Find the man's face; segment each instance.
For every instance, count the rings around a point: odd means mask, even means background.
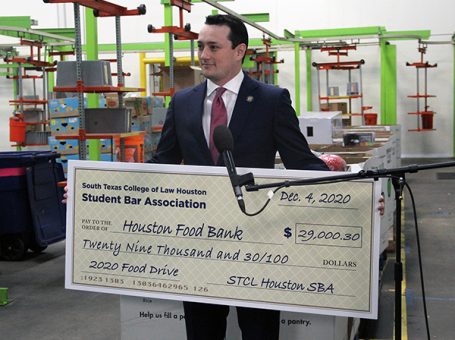
[[[228,38],[230,31],[229,26],[208,25],[204,25],[199,34],[198,43],[198,56],[203,75],[221,87],[241,71],[242,59],[246,49],[246,44],[240,44],[233,49],[232,43]]]

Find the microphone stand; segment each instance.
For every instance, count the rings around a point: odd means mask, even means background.
[[[394,271],[395,291],[395,310],[394,327],[395,339],[401,340],[401,332],[402,305],[401,297],[403,274],[403,266],[401,260],[401,202],[403,198],[403,189],[406,182],[405,177],[406,173],[415,173],[422,170],[450,167],[455,166],[455,161],[449,162],[435,163],[424,165],[411,165],[402,167],[386,169],[364,170],[354,173],[316,178],[277,182],[265,184],[254,184],[254,178],[252,174],[248,173],[239,177],[239,183],[246,183],[245,187],[246,191],[256,191],[269,188],[281,188],[295,186],[300,186],[321,183],[331,183],[343,181],[349,181],[359,179],[372,178],[377,181],[380,178],[391,178],[394,189],[395,195],[396,212],[395,235],[396,242]]]

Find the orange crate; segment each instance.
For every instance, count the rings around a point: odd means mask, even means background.
[[[118,160],[122,160],[124,162],[131,162],[144,163],[144,136],[142,133],[141,135],[126,137],[124,139],[124,150],[123,155],[120,155],[120,138],[118,137],[115,138],[116,151],[116,155]]]
[[[26,139],[26,123],[22,120],[16,117],[10,117],[9,123],[10,127],[10,140],[11,142],[15,142],[20,144],[24,144]]]
[[[422,129],[433,129],[433,114],[423,114],[421,115]]]
[[[375,113],[364,113],[364,119],[365,125],[369,125],[369,126],[373,125],[377,125],[377,114]]]

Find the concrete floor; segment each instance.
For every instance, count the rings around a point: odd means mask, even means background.
[[[428,314],[430,327],[431,339],[455,339],[455,202],[455,167],[449,167],[422,171],[407,176],[407,181],[413,192],[416,204],[426,296]],[[405,198],[405,218],[404,231],[406,239],[405,249],[407,286],[406,290],[407,312],[407,326],[409,339],[426,339],[425,323],[423,309],[416,242],[416,234],[410,196],[407,192]],[[454,161],[446,159],[425,160],[426,163]],[[422,164],[423,160],[407,160],[406,163]]]
[[[36,339],[56,340],[83,339],[120,339],[120,300],[118,296],[104,294],[90,293],[64,289],[65,245],[63,241],[49,246],[43,253],[38,255],[30,253],[24,261],[16,262],[0,261],[0,286],[9,288],[9,304],[0,308],[0,338],[21,340]]]
[[[34,339],[120,339],[120,302],[119,296],[64,290],[64,272],[65,246],[63,241],[48,247],[43,253],[38,255],[30,253],[24,261],[16,262],[0,261],[0,287],[8,287],[10,304],[0,307],[0,339]],[[455,225],[453,218],[455,211],[454,199],[455,195],[455,168],[445,168],[443,169],[427,170],[407,175],[407,180],[413,191],[417,207],[425,280],[431,339],[455,339],[455,263],[454,259]],[[416,236],[412,213],[410,196],[406,191],[403,230],[405,237],[406,298],[407,312],[404,316],[408,322],[402,327],[407,333],[407,339],[426,339],[416,248]],[[393,268],[394,254],[390,253],[387,258],[382,276],[380,300],[379,304],[380,316],[379,321],[363,323],[362,332],[364,338],[375,339],[391,339],[393,332],[393,302],[394,295]],[[404,164],[413,164],[427,162],[440,162],[449,160],[405,160]],[[453,179],[437,179],[442,177],[448,177]]]

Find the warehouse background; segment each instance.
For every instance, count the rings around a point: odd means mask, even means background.
[[[431,30],[431,41],[449,41],[454,33],[453,16],[455,4],[452,0],[440,0],[430,5],[427,1],[415,0],[368,2],[357,0],[312,2],[292,0],[273,0],[263,1],[238,0],[231,2],[223,2],[223,5],[238,13],[270,12],[270,22],[260,24],[281,37],[285,28],[289,31],[370,26],[383,26],[389,31],[416,30]],[[392,42],[397,46],[397,119],[402,128],[402,157],[453,157],[454,119],[454,46],[449,44],[429,45],[425,58],[432,64],[437,62],[438,68],[429,70],[428,81],[429,93],[438,96],[430,101],[431,109],[437,113],[434,119],[435,131],[419,132],[407,132],[415,126],[415,117],[406,113],[415,110],[415,100],[406,97],[416,92],[416,78],[415,69],[404,66],[408,62],[419,61],[418,42],[413,40]],[[2,9],[2,16],[29,16],[38,21],[36,28],[63,27],[73,27],[73,4],[46,4],[41,1],[16,0],[13,5]],[[115,3],[132,8],[143,2],[147,7],[147,15],[122,18],[122,43],[162,41],[164,35],[147,33],[147,25],[152,24],[156,27],[164,26],[164,13],[160,0],[138,1],[136,3],[119,1]],[[374,107],[373,111],[380,113],[380,79],[379,46],[372,45],[360,47],[348,57],[353,60],[364,59],[363,75],[364,103]],[[5,78],[0,78],[0,151],[13,150],[10,146],[8,120],[12,110],[8,103],[13,94],[12,81]],[[295,99],[294,68],[294,51],[281,50],[278,57],[286,62],[279,65],[278,84],[289,89]],[[185,22],[191,23],[192,31],[199,31],[206,15],[210,14],[214,8],[204,3],[195,3],[191,13],[185,15]],[[137,53],[124,53],[124,70],[133,74],[126,79],[126,86],[139,87],[139,58]],[[114,43],[115,35],[114,19],[101,17],[98,21],[98,39],[100,44]],[[303,115],[306,110],[305,57],[302,51],[301,62],[301,111]],[[313,61],[325,61],[327,57],[316,50],[313,54]],[[18,43],[17,39],[0,36],[0,44]],[[262,33],[253,28],[249,27],[250,38],[262,38]],[[163,51],[151,51],[146,54],[151,57],[163,56]],[[24,83],[24,92],[31,91],[30,84]],[[316,90],[312,93],[316,104]],[[99,58],[109,58],[109,55],[103,55]],[[178,20],[175,10],[174,22]]]

